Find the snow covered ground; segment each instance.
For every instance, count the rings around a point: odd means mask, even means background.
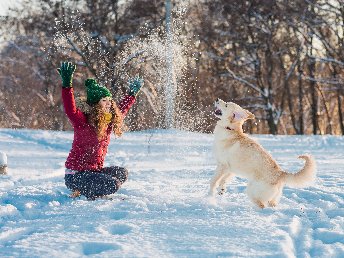
[[[64,163],[72,142],[72,132],[65,132],[0,129],[0,151],[7,153],[8,158],[9,174],[0,176],[0,257],[209,257],[344,257],[344,193],[344,138],[332,136],[254,136],[265,148],[269,150],[283,168],[292,172],[298,171],[303,164],[296,156],[308,152],[315,156],[318,166],[318,177],[315,185],[305,189],[294,189],[286,187],[280,204],[277,208],[257,209],[252,206],[245,193],[246,180],[237,178],[228,186],[228,193],[217,197],[217,204],[209,203],[206,197],[209,187],[209,182],[216,167],[211,155],[212,135],[177,131],[151,131],[126,133],[123,137],[112,141],[105,164],[125,166],[130,170],[129,180],[112,200],[87,201],[84,197],[74,200],[68,197],[69,192],[64,185]]]

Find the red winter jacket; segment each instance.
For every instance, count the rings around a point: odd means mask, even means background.
[[[76,106],[74,97],[73,88],[62,88],[62,96],[65,112],[72,124],[74,129],[74,138],[71,151],[65,163],[65,167],[72,170],[81,171],[90,170],[97,171],[103,168],[104,159],[107,151],[110,140],[110,136],[113,128],[111,124],[109,125],[104,138],[99,141],[95,130],[87,121],[86,115],[79,110]],[[126,95],[118,106],[124,117],[135,101],[135,97],[133,96]]]

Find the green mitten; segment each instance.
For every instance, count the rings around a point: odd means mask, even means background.
[[[67,88],[72,87],[72,82],[73,74],[76,69],[76,65],[73,64],[69,62],[62,62],[61,66],[57,70],[59,73],[61,77],[62,81],[62,86],[63,88]]]
[[[129,87],[128,94],[132,96],[136,96],[140,90],[143,84],[143,79],[138,76],[135,77],[131,79],[129,79]]]

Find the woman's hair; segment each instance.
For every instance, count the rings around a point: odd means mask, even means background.
[[[105,136],[107,128],[108,123],[105,118],[105,113],[99,104],[98,103],[92,106],[90,114],[88,116],[88,121],[92,127],[94,127],[96,131],[99,140],[103,138]],[[122,133],[122,128],[123,118],[121,113],[115,102],[111,99],[111,105],[110,112],[112,115],[110,123],[113,127],[113,131],[116,136],[121,136],[123,132]]]

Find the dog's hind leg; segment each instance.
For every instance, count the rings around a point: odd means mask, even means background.
[[[226,185],[234,176],[234,174],[227,172],[222,178],[220,182],[219,187],[220,189],[218,193],[219,195],[223,195],[226,191]]]
[[[259,200],[256,199],[252,201],[260,208],[263,209],[265,208],[265,205]]]
[[[218,165],[216,169],[216,173],[215,175],[212,179],[210,183],[210,188],[209,195],[214,197],[216,189],[218,186],[221,179],[225,176],[225,172],[227,169],[227,167],[223,165]]]
[[[254,204],[255,204],[260,208],[265,208],[270,200],[276,195],[277,191],[277,187],[276,185],[272,185],[263,181],[261,181],[253,180],[248,182],[247,189],[246,188],[247,194]]]
[[[268,205],[271,207],[273,207],[277,206],[279,202],[282,195],[283,188],[283,184],[281,183],[277,186],[276,193],[271,200],[268,201]]]

